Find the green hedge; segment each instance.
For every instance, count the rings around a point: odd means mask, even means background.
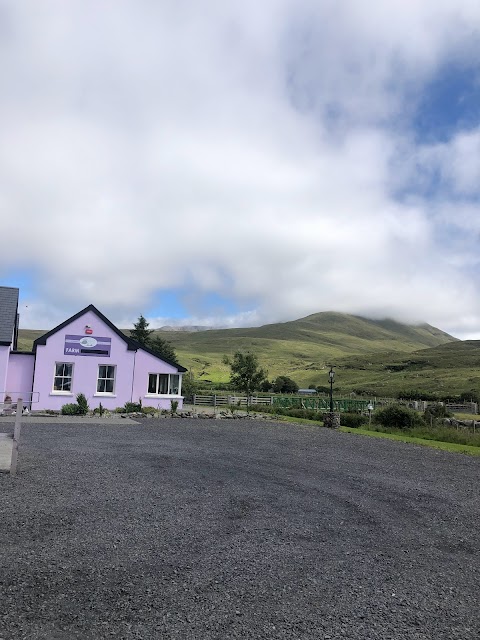
[[[352,428],[359,428],[367,424],[368,420],[367,416],[363,415],[359,413],[340,413],[340,422],[341,426],[344,426]]]

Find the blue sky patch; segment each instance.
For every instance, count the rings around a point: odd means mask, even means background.
[[[480,124],[480,67],[466,67],[454,64],[448,64],[440,69],[436,75],[424,87],[418,102],[418,106],[413,122],[416,138],[419,143],[428,143],[445,142],[461,129],[472,129]]]

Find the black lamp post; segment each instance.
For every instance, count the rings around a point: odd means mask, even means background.
[[[332,366],[328,374],[330,386],[330,413],[334,413],[333,398],[333,385],[335,377],[335,373]]]

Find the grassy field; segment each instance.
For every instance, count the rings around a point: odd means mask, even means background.
[[[450,452],[467,454],[474,456],[480,456],[480,447],[473,446],[420,438],[408,436],[408,435],[401,435],[372,431],[365,429],[361,429],[345,427],[340,427],[340,431],[348,433],[353,433],[370,437],[381,438],[393,440],[430,447]]]
[[[346,395],[353,392],[379,396],[392,396],[403,390],[418,389],[427,392],[438,392],[452,395],[480,389],[480,341],[460,342],[430,325],[410,326],[388,320],[378,321],[345,314],[327,312],[315,314],[299,320],[253,328],[212,330],[192,332],[160,332],[161,336],[174,346],[181,364],[193,372],[197,379],[214,383],[229,382],[230,369],[222,361],[224,355],[231,355],[237,350],[249,350],[256,353],[261,366],[267,369],[269,380],[281,375],[291,376],[302,388],[311,385],[327,386],[327,370],[332,363],[336,369],[335,395]],[[19,336],[19,348],[29,351],[35,338],[45,331],[21,330]]]

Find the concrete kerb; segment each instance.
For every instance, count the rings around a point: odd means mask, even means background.
[[[24,415],[22,418],[22,426],[30,424],[54,424],[58,423],[67,424],[84,424],[119,425],[138,424],[138,421],[130,418],[122,418],[121,415],[104,418],[97,416],[44,416]],[[14,424],[15,420],[15,415],[11,416],[0,416],[0,424]]]

